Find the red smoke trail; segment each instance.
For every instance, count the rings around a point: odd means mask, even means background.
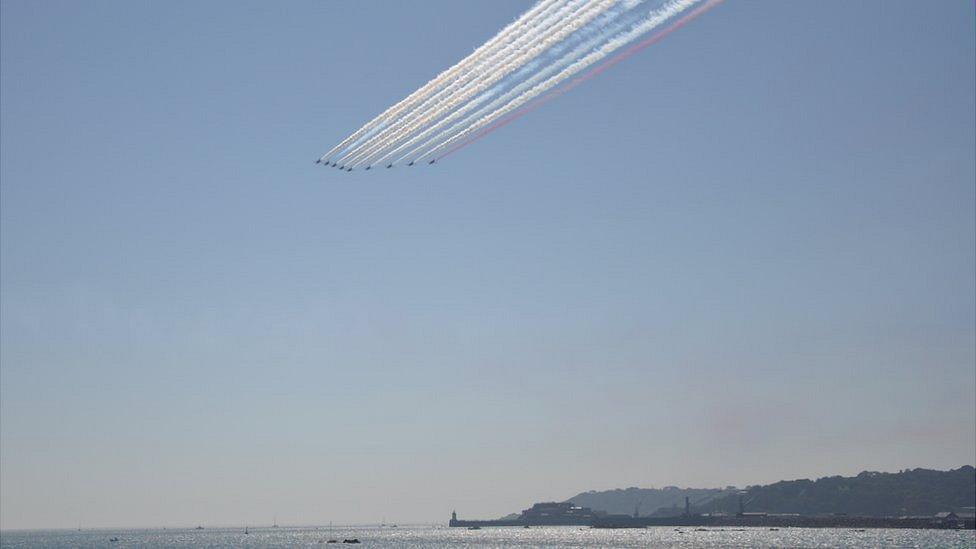
[[[708,0],[707,2],[687,14],[668,27],[648,38],[637,43],[607,60],[597,67],[581,76],[577,77],[561,88],[551,91],[545,95],[533,101],[528,105],[505,117],[486,128],[470,139],[454,146],[436,159],[438,161],[479,140],[494,131],[505,126],[537,109],[555,98],[569,91],[584,82],[604,72],[608,69],[647,48],[659,42],[675,31],[685,26],[698,17],[720,4],[723,0]]]

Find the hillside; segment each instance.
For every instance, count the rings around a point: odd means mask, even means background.
[[[938,512],[976,506],[976,468],[964,466],[954,470],[944,471],[922,469],[906,470],[897,473],[863,472],[853,477],[832,476],[814,480],[804,479],[784,481],[762,486],[751,486],[741,491],[731,487],[723,489],[685,489],[674,487],[655,489],[633,488],[584,492],[568,500],[582,506],[609,513],[632,515],[639,502],[641,516],[656,515],[660,516],[677,515],[684,511],[684,496],[690,497],[693,513],[723,513],[734,514],[739,511],[740,493],[746,512],[797,513],[806,515],[844,513],[851,515],[878,516],[932,515]]]
[[[906,470],[897,473],[863,472],[854,477],[825,477],[813,481],[806,479],[779,482],[769,485],[748,487],[742,497],[747,512],[818,514],[843,513],[851,515],[880,516],[929,515],[944,511],[976,506],[976,469],[969,465],[953,470],[943,471],[922,469]],[[736,513],[739,508],[739,495],[729,494],[695,507],[694,512],[715,512]]]
[[[619,489],[604,491],[590,491],[579,494],[568,500],[578,505],[613,514],[622,514],[633,515],[636,506],[640,505],[640,516],[648,516],[663,508],[675,510],[674,514],[682,512],[684,508],[685,496],[689,497],[693,504],[700,504],[731,493],[735,493],[735,489],[711,489],[681,488],[671,486],[660,489],[631,487],[626,489]]]

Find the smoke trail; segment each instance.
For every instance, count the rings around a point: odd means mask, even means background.
[[[432,163],[449,155],[533,110],[663,38],[718,4],[722,0],[540,0],[534,6],[461,61],[367,123],[320,158],[333,166],[340,162],[347,172],[364,164],[368,170],[376,162],[388,163],[387,167],[412,158],[410,164],[429,158]],[[666,22],[670,25],[648,38],[641,38]],[[643,2],[654,2],[655,9],[638,8]],[[704,3],[682,14],[700,2]],[[669,21],[680,15],[676,22]]]
[[[410,134],[456,107],[461,103],[480,93],[546,50],[561,41],[613,5],[617,0],[600,0],[600,2],[577,5],[569,18],[559,23],[540,36],[538,40],[534,39],[527,42],[533,46],[522,52],[517,45],[509,48],[501,68],[482,75],[480,79],[468,82],[442,100],[425,109],[420,107],[410,114],[413,121],[374,140],[373,145],[368,145],[343,162],[350,165],[357,166],[403,137]]]
[[[408,119],[416,112],[429,106],[432,101],[436,101],[446,94],[451,94],[461,85],[478,78],[493,67],[497,67],[499,57],[508,55],[513,48],[519,48],[534,39],[541,32],[564,17],[569,9],[574,9],[584,0],[558,0],[535,14],[534,18],[526,20],[520,28],[521,32],[507,37],[475,62],[469,63],[452,79],[420,100],[415,102],[397,118],[390,120],[388,124],[348,147],[340,158],[347,161],[368,146],[385,136],[399,120]]]
[[[459,133],[439,144],[416,159],[420,160],[450,146],[497,119],[521,107],[536,97],[581,71],[600,61],[614,51],[653,29],[672,17],[698,2],[700,0],[672,0],[662,8],[651,13],[647,20],[612,39],[595,51],[577,61],[554,76],[530,89],[504,106],[485,116]]]
[[[518,109],[546,90],[558,85],[567,78],[597,62],[614,50],[654,28],[664,21],[695,3],[698,0],[673,0],[660,9],[651,11],[647,20],[627,31],[616,36],[598,49],[574,63],[543,83],[536,85],[504,106],[471,124],[473,116],[459,123],[452,129],[442,133],[439,138],[443,139],[451,136],[453,131],[464,130],[459,134],[455,135],[437,145],[438,139],[431,140],[427,145],[436,145],[432,149],[416,158],[417,161],[465,137],[479,128],[508,113]],[[527,82],[518,88],[523,91],[531,82]],[[497,100],[492,106],[498,106]],[[483,109],[478,114],[487,110]],[[417,149],[422,150],[424,146]]]
[[[412,138],[384,156],[382,160],[420,142],[421,144],[395,160],[394,164],[411,157],[424,150],[431,144],[439,141],[452,134],[472,121],[504,104],[539,82],[558,71],[593,48],[599,45],[634,21],[630,17],[609,26],[598,28],[593,37],[579,44],[572,50],[544,69],[536,73],[529,79],[522,82],[504,94],[448,129],[430,138],[434,132],[453,122],[488,98],[487,94],[465,105]],[[631,0],[629,9],[639,4],[645,0]],[[639,17],[644,18],[646,14],[641,13]]]
[[[524,80],[487,106],[481,107],[477,114],[503,104],[546,76],[550,75],[600,43],[638,17],[644,17],[644,14],[636,13],[634,8],[647,0],[625,0],[620,6],[601,16],[568,40],[550,49],[546,56],[559,58],[531,76],[529,80]],[[424,143],[433,134],[497,94],[505,86],[499,86],[480,95],[425,129],[420,133],[405,141],[378,158],[376,162],[385,163],[386,159],[392,157],[397,158],[389,165],[394,165],[422,150],[423,146],[414,148],[408,153],[400,157],[395,156],[418,142]],[[512,79],[517,83],[524,76],[532,73],[523,68],[518,71]],[[558,57],[558,54],[573,46],[571,52]],[[464,120],[476,119],[477,115],[472,115]]]
[[[328,154],[334,158],[337,150],[344,152],[342,156],[347,155],[349,150],[357,147],[363,142],[395,122],[419,103],[457,78],[470,73],[473,66],[508,46],[513,37],[516,39],[522,36],[527,28],[531,29],[539,17],[549,17],[553,8],[561,8],[568,0],[544,0],[484,45],[456,65],[449,71],[443,73],[419,90],[424,93],[415,93],[408,97],[409,101],[402,101],[395,109],[376,118],[367,131],[368,125],[359,131],[356,139],[349,139]]]
[[[369,146],[381,140],[392,131],[397,123],[405,119],[409,120],[417,111],[427,108],[432,102],[452,93],[462,84],[479,77],[492,67],[498,65],[497,60],[499,55],[506,55],[514,48],[519,48],[527,41],[533,39],[542,29],[563,17],[570,6],[576,5],[582,0],[560,0],[560,2],[549,5],[547,9],[540,12],[537,17],[527,21],[522,30],[514,39],[501,42],[490,53],[473,63],[469,63],[458,75],[439,89],[413,105],[399,116],[375,131],[361,139],[346,149],[340,157],[341,161],[348,162],[354,159]],[[558,10],[553,12],[553,7]]]
[[[475,142],[490,133],[522,117],[586,81],[604,72],[613,66],[657,43],[703,14],[720,4],[723,0],[708,0],[705,4],[700,6],[660,32],[630,47],[583,76],[578,77],[562,88],[550,92],[524,109],[519,110],[513,114],[502,119],[484,130],[471,139],[458,144],[448,150],[436,159],[440,160]]]
[[[567,0],[542,0],[503,29],[488,41],[452,67],[444,71],[420,88],[370,121],[319,158],[323,162],[332,155],[346,147],[355,141],[390,117],[396,115],[415,104],[433,90],[438,88],[457,74],[474,61],[482,58],[490,52],[502,41],[522,30],[526,23],[536,17],[539,13],[547,10],[556,5],[561,4]]]

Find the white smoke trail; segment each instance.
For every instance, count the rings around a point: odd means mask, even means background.
[[[587,24],[593,19],[611,7],[617,0],[604,0],[589,5],[578,13],[576,18],[565,22],[546,35],[542,40],[526,52],[513,52],[514,57],[500,71],[496,71],[487,78],[462,88],[457,94],[452,95],[405,126],[400,127],[395,133],[384,141],[377,143],[361,156],[359,164],[362,163],[420,129],[448,113],[459,105],[482,93],[506,76],[524,66],[528,60],[536,57],[555,45],[561,42]]]
[[[465,76],[456,80],[427,99],[401,118],[408,123],[456,98],[458,93],[488,79],[495,82],[510,72],[516,61],[524,62],[529,55],[535,55],[537,51],[536,47],[548,36],[567,27],[582,13],[587,13],[594,9],[590,4],[591,0],[569,0],[560,9],[541,20],[533,27],[490,57],[484,59],[477,65],[471,68]],[[376,151],[378,144],[386,142],[388,137],[405,127],[401,124],[388,126],[349,152],[342,158],[342,162],[348,165],[357,165]]]
[[[452,75],[437,86],[430,89],[428,93],[414,101],[406,108],[395,114],[387,117],[381,124],[364,134],[341,150],[340,160],[347,159],[356,152],[361,151],[363,147],[389,132],[391,127],[401,120],[407,118],[418,109],[427,106],[431,101],[457,88],[459,82],[465,82],[483,73],[482,66],[496,62],[499,55],[510,50],[513,43],[523,41],[538,29],[553,21],[555,15],[562,14],[568,6],[582,0],[547,0],[536,6],[543,8],[534,13],[532,17],[520,21],[517,27],[495,42],[491,48],[485,50],[476,59],[472,59]]]
[[[672,0],[663,7],[650,13],[648,19],[636,25],[630,30],[620,34],[596,50],[567,67],[556,75],[530,89],[511,101],[506,105],[483,117],[471,125],[417,157],[415,161],[421,160],[453,144],[501,117],[519,108],[541,94],[564,81],[568,78],[596,63],[614,51],[645,34],[677,14],[678,14],[701,0]]]
[[[621,20],[632,20],[631,12],[640,4],[647,0],[621,0],[614,8],[602,14],[568,38],[550,48],[546,54],[552,57],[569,48],[573,48],[571,53],[558,58],[556,62],[548,62],[539,73],[532,76],[531,80],[538,81],[544,75],[552,74],[561,65],[566,64],[596,45],[617,30],[626,26]],[[428,137],[432,134],[497,94],[504,86],[497,86],[472,99],[445,117],[431,117],[428,123],[436,122],[418,134],[400,143],[390,143],[391,149],[369,163],[386,164],[387,160],[408,147]],[[535,69],[531,67],[536,61],[520,68],[514,76],[514,82],[518,82],[521,75],[529,75]],[[398,158],[388,164],[392,166],[404,158]],[[510,91],[505,97],[513,97]],[[525,89],[524,83],[518,86]],[[495,100],[494,105],[500,104]]]
[[[427,147],[429,143],[433,143],[449,135],[483,115],[506,103],[549,76],[555,73],[627,26],[627,22],[620,21],[608,26],[602,26],[590,32],[592,37],[574,47],[571,51],[493,101],[481,107],[462,121],[442,132],[432,139],[428,139],[435,132],[455,121],[490,97],[488,93],[466,104],[452,113],[400,145],[376,161],[380,163],[413,145],[423,143],[402,156],[393,160],[393,165],[413,156]],[[624,12],[628,12],[645,0],[629,0]],[[640,17],[646,17],[645,13]]]
[[[324,161],[337,152],[342,150],[373,129],[388,119],[411,107],[462,71],[468,66],[494,52],[499,45],[511,37],[523,31],[526,24],[540,14],[555,6],[562,4],[568,0],[542,0],[503,29],[484,44],[475,49],[472,53],[453,66],[438,75],[426,84],[370,121],[319,158]]]
[[[495,70],[486,77],[471,83],[419,115],[406,125],[400,127],[385,139],[376,141],[374,145],[362,151],[346,163],[354,167],[362,164],[366,160],[440,117],[445,115],[462,103],[483,92],[507,75],[515,71],[529,61],[553,46],[561,42],[615,4],[618,0],[601,0],[587,4],[576,16],[556,26],[538,42],[526,51],[513,51],[511,59],[499,70]]]

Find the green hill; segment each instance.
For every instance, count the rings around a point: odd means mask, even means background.
[[[936,513],[976,506],[976,469],[972,466],[964,466],[954,470],[942,471],[923,469],[905,470],[897,473],[863,472],[853,477],[832,476],[814,480],[804,479],[784,481],[762,486],[751,486],[741,491],[731,487],[720,489],[703,489],[668,487],[660,489],[633,488],[584,492],[568,500],[582,506],[609,513],[632,515],[639,503],[641,516],[654,515],[661,516],[676,515],[684,512],[684,497],[690,497],[693,513],[723,513],[734,514],[739,511],[740,497],[746,512],[795,513],[807,515],[840,513],[863,516],[879,516],[932,515]]]
[[[970,465],[953,470],[943,471],[923,469],[905,470],[897,473],[863,472],[853,477],[832,476],[814,480],[804,479],[778,482],[770,485],[748,487],[742,497],[747,512],[818,514],[845,513],[850,515],[879,516],[930,515],[943,511],[955,510],[976,505],[976,469]],[[695,507],[696,512],[717,512],[734,513],[739,510],[739,494],[729,494]]]

